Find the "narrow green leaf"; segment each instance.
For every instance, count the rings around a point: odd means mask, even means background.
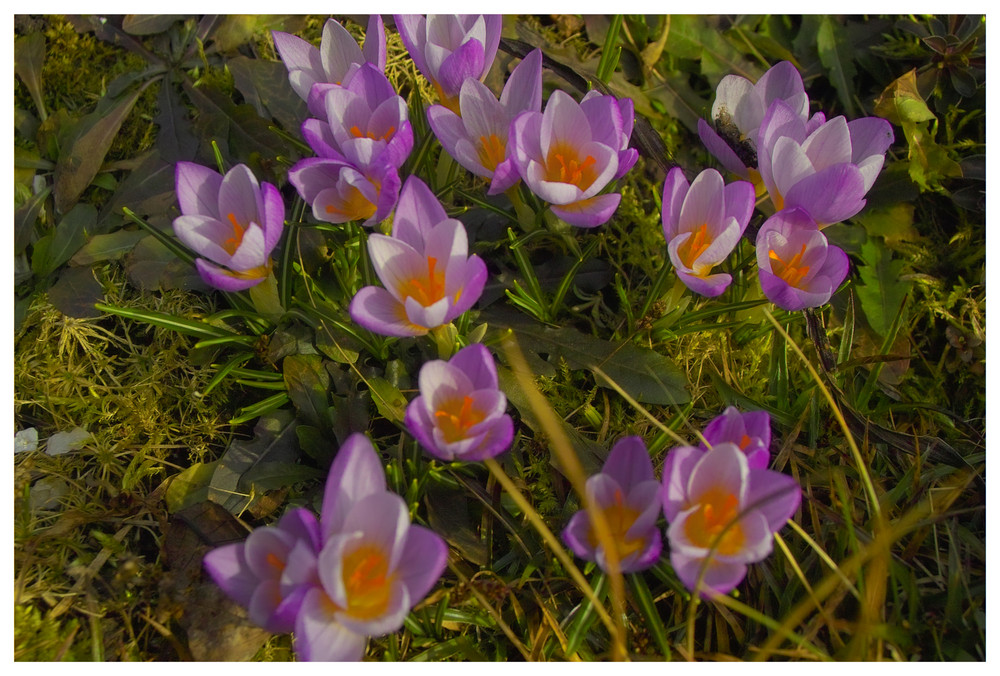
[[[90,204],[78,204],[64,216],[53,232],[39,240],[34,247],[32,258],[32,269],[37,276],[44,277],[54,271],[69,260],[86,242],[88,234],[93,228],[97,218],[97,210]]]
[[[653,597],[641,573],[637,573],[627,576],[630,582],[641,611],[646,620],[646,626],[652,634],[663,659],[670,662],[672,653],[667,638],[666,631],[655,605]]]
[[[183,334],[206,338],[224,338],[235,337],[240,335],[205,323],[195,321],[169,314],[146,310],[124,308],[98,303],[96,309],[133,320],[147,323],[176,331]]]
[[[16,39],[14,44],[15,74],[20,78],[27,88],[37,109],[40,118],[43,122],[47,117],[42,90],[42,67],[45,55],[45,37],[40,31]]]
[[[821,62],[826,70],[827,75],[837,92],[840,100],[849,118],[856,117],[854,99],[854,80],[856,73],[853,57],[855,52],[847,42],[842,29],[835,18],[825,14],[821,20],[816,40],[816,44]]]

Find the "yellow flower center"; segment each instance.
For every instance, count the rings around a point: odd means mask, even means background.
[[[383,614],[388,607],[392,586],[395,576],[388,573],[388,558],[382,550],[372,545],[363,545],[355,551],[345,556],[343,561],[342,578],[345,588],[348,604],[346,613],[360,620],[368,620],[376,618]]]
[[[703,274],[702,270],[695,270],[695,261],[709,248],[713,241],[711,236],[707,230],[707,224],[702,224],[685,242],[678,247],[678,255],[687,268],[695,271],[695,274]],[[698,268],[704,268],[706,272],[711,266],[702,265]]]
[[[626,539],[628,531],[639,516],[639,512],[625,504],[624,497],[619,488],[615,493],[613,503],[602,510],[618,554],[619,561],[643,548],[644,543],[642,538]],[[588,536],[589,545],[596,548],[600,543],[592,524]]]
[[[564,143],[560,143],[551,148],[546,159],[546,180],[552,182],[561,182],[575,185],[584,191],[596,180],[598,173],[596,169],[596,160],[590,155],[581,160],[576,148]]]
[[[690,541],[698,547],[709,548],[717,536],[725,530],[717,547],[718,554],[731,555],[738,553],[744,544],[745,536],[739,523],[733,523],[739,513],[739,502],[737,496],[714,487],[701,496],[699,509],[692,514],[685,523],[685,533]]]
[[[485,413],[474,407],[472,398],[466,394],[461,400],[455,399],[444,402],[434,415],[438,427],[441,431],[447,443],[452,443],[466,438],[469,429],[482,421],[485,417]]]
[[[366,220],[372,216],[376,210],[376,205],[370,201],[364,196],[358,188],[350,186],[346,196],[338,205],[328,204],[324,207],[327,214],[338,214],[346,217],[350,220]]]
[[[230,256],[234,255],[241,243],[247,227],[241,225],[237,220],[234,213],[230,212],[228,217],[233,229],[233,233],[231,237],[227,239],[222,243],[222,247]]]
[[[505,158],[506,151],[504,142],[494,134],[490,134],[488,138],[485,136],[479,136],[480,145],[478,152],[478,158],[482,166],[493,172],[496,168]]]
[[[445,294],[445,279],[444,272],[437,269],[437,258],[428,256],[426,276],[415,277],[403,283],[399,290],[404,300],[413,296],[423,307],[428,307],[443,298]]]
[[[383,140],[388,142],[394,134],[396,130],[394,126],[390,126],[388,131],[384,134],[380,136],[376,136],[374,132],[368,131],[363,132],[355,125],[351,127],[350,132],[355,138],[367,138],[375,140]]]
[[[789,261],[783,260],[775,250],[770,250],[768,255],[771,262],[772,272],[791,286],[797,287],[801,281],[810,271],[810,266],[801,265],[801,260],[804,255],[806,248],[806,244],[803,244],[799,252]]]

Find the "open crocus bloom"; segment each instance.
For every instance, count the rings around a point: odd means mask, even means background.
[[[758,232],[756,250],[760,283],[767,298],[779,307],[791,311],[820,306],[826,303],[847,276],[849,265],[848,255],[838,247],[831,245],[807,212],[800,209],[792,209],[779,212],[767,220]]]
[[[773,536],[787,521],[799,506],[802,490],[792,477],[766,469],[750,469],[746,456],[735,443],[721,442],[708,451],[689,446],[677,447],[670,452],[664,463],[662,493],[664,513],[669,524],[667,532],[671,553],[671,562],[678,576],[688,589],[710,596],[712,591],[722,594],[729,592],[744,578],[748,564],[763,560],[771,553]]]
[[[612,449],[600,473],[591,476],[586,483],[587,499],[602,512],[609,527],[618,557],[621,572],[635,572],[650,567],[658,560],[662,546],[662,536],[656,526],[661,507],[661,485],[655,478],[651,460],[645,445],[640,437],[627,437],[620,440]],[[607,555],[603,544],[599,541],[588,512],[580,509],[572,518],[562,533],[562,539],[576,555],[586,560],[595,561],[603,570],[608,571]]]
[[[703,432],[704,439],[711,446],[726,442],[736,444],[746,455],[750,469],[763,469],[767,467],[770,457],[770,447],[771,435],[769,414],[765,411],[750,411],[743,414],[733,406],[729,406],[706,426]],[[707,450],[707,446],[703,443],[698,446],[703,450]]]
[[[267,277],[271,268],[270,255],[281,237],[284,218],[284,204],[276,187],[268,183],[260,184],[247,166],[241,164],[234,167],[224,176],[208,168],[190,162],[178,162],[175,173],[177,197],[182,215],[172,222],[177,238],[197,254],[196,267],[203,280],[210,285],[224,291],[239,291],[256,285]]]
[[[387,163],[374,166],[363,172],[351,164],[339,159],[319,157],[302,159],[289,170],[288,179],[296,188],[299,194],[312,208],[313,214],[318,220],[334,223],[345,223],[351,221],[361,221],[364,226],[373,226],[387,218],[395,205],[399,195],[400,181],[396,167]]]
[[[389,336],[413,336],[426,334],[430,329],[447,324],[470,308],[478,300],[487,279],[486,264],[476,255],[468,256],[468,238],[464,225],[458,220],[448,218],[439,201],[422,181],[411,176],[403,186],[393,222],[392,236],[373,234],[368,238],[368,248],[374,269],[385,288],[371,286],[360,289],[350,304],[350,315],[355,322],[376,333]]]
[[[478,461],[498,455],[509,448],[513,435],[512,418],[506,414],[506,397],[499,389],[496,367],[493,357],[487,348],[477,343],[461,349],[449,361],[437,360],[426,362],[421,368],[419,375],[420,395],[408,405],[405,420],[407,428],[431,455],[445,461]]]
[[[308,100],[313,85],[319,83],[340,85],[354,69],[364,63],[373,63],[379,72],[384,72],[387,58],[385,30],[380,15],[376,14],[370,16],[363,50],[361,49],[347,30],[332,18],[325,23],[319,49],[299,37],[279,31],[272,32],[276,49],[289,72],[289,80],[296,93],[304,100]]]
[[[459,109],[459,97],[462,86],[466,79],[471,78],[481,81],[489,71],[496,56],[502,29],[502,15],[395,15],[395,22],[401,38],[413,61],[420,71],[435,88],[442,104],[457,113]]]
[[[219,547],[206,554],[203,564],[211,577],[230,598],[247,608],[250,620],[271,632],[284,633],[294,630],[295,620],[312,580],[316,579],[316,561],[320,548],[320,529],[315,516],[306,509],[290,509],[275,526],[256,528],[245,541]]]
[[[309,97],[311,110],[323,109],[322,119],[307,119],[302,126],[303,137],[319,157],[344,160],[363,171],[382,164],[390,164],[397,168],[403,165],[412,148],[413,134],[405,101],[396,93],[383,73],[373,65],[366,63],[353,72],[341,86],[317,84]]]
[[[754,207],[754,187],[747,181],[738,181],[725,186],[721,175],[713,169],[703,170],[689,186],[681,168],[674,168],[668,174],[664,183],[662,203],[662,221],[670,259],[681,281],[694,292],[709,297],[719,296],[732,281],[728,273],[711,273],[712,268],[724,261],[737,245],[748,223]]]
[[[757,170],[757,134],[765,114],[772,102],[779,99],[787,103],[790,110],[804,123],[808,120],[809,99],[805,92],[800,74],[793,64],[783,61],[771,67],[755,84],[739,75],[726,75],[719,83],[711,113],[715,129],[702,119],[698,121],[699,136],[708,149],[722,164],[726,169],[745,179],[753,180],[752,170]]]
[[[541,111],[542,86],[541,75],[542,54],[540,49],[534,49],[514,69],[506,83],[498,101],[491,91],[477,79],[469,78],[462,84],[459,98],[461,117],[442,104],[431,106],[427,112],[429,124],[445,149],[458,163],[476,175],[492,179],[488,194],[498,194],[515,185],[520,178],[515,167],[508,139],[510,123],[522,111]]]
[[[568,223],[580,227],[596,227],[608,221],[622,198],[618,193],[599,194],[611,181],[620,176],[621,160],[635,162],[634,156],[623,149],[622,143],[626,128],[630,129],[635,117],[626,124],[622,112],[631,112],[631,106],[621,104],[612,96],[588,96],[583,104],[578,104],[565,92],[557,89],[550,97],[543,112],[526,112],[516,117],[511,126],[515,163],[521,177],[532,192],[552,205],[552,212]]]
[[[842,221],[858,213],[866,203],[864,197],[875,181],[883,165],[885,153],[894,140],[891,124],[882,118],[868,117],[847,122],[842,115],[816,126],[805,124],[784,101],[776,100],[769,108],[760,126],[758,145],[759,171],[776,211],[798,207],[807,211],[821,228]]]

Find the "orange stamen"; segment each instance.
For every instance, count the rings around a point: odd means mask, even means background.
[[[234,255],[242,241],[246,228],[237,221],[235,214],[231,212],[227,217],[233,228],[233,236],[225,240],[222,244],[222,246],[230,256]]]
[[[713,241],[707,230],[707,224],[702,224],[678,249],[678,255],[683,263],[690,269],[694,269],[695,263],[700,256],[710,247]]]
[[[551,148],[546,163],[546,180],[550,181],[567,183],[575,185],[582,190],[588,189],[597,177],[596,164],[595,158],[589,155],[581,161],[575,148],[566,144],[559,144]]]
[[[425,307],[429,306],[443,298],[445,294],[445,279],[443,271],[437,271],[437,258],[427,256],[427,277],[415,277],[402,284],[400,291],[403,298],[412,297]]]
[[[460,407],[456,414],[454,410],[458,399],[445,402],[439,410],[434,413],[438,427],[442,432],[446,442],[452,443],[466,438],[469,429],[480,422],[486,417],[483,411],[473,408],[473,399],[467,395],[462,398]]]
[[[801,261],[806,250],[806,244],[802,244],[800,251],[789,261],[784,261],[774,250],[770,250],[768,255],[771,262],[772,272],[791,286],[798,287],[801,281],[810,271],[810,266],[801,265]]]
[[[710,547],[717,536],[722,535],[717,547],[719,554],[732,555],[740,551],[743,545],[745,538],[742,528],[736,520],[739,514],[739,501],[736,495],[725,492],[721,489],[715,488],[707,491],[700,498],[700,508],[691,515],[685,524],[685,533],[691,542],[697,546],[706,548]]]
[[[505,158],[506,151],[504,142],[494,134],[490,134],[488,138],[485,136],[479,136],[480,145],[478,152],[478,157],[482,166],[493,172],[496,168]]]
[[[379,547],[371,545],[364,545],[355,551],[345,556],[343,562],[342,577],[348,602],[347,613],[352,616],[364,620],[373,619],[383,614],[388,606],[394,575],[388,575],[388,558]]]

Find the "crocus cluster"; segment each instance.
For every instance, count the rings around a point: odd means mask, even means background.
[[[296,656],[306,661],[356,661],[363,657],[368,636],[380,636],[400,629],[409,610],[426,595],[445,569],[448,548],[439,536],[421,526],[411,525],[406,502],[386,488],[384,469],[369,439],[356,433],[341,447],[328,475],[320,519],[304,508],[291,509],[275,525],[255,529],[244,542],[222,546],[206,554],[203,565],[216,583],[235,601],[247,607],[250,620],[275,633],[294,631]]]
[[[704,143],[727,169],[765,189],[776,212],[759,229],[756,241],[760,280],[766,296],[777,305],[789,311],[824,305],[848,274],[847,254],[829,243],[821,228],[855,216],[865,205],[865,197],[883,166],[885,155],[894,138],[890,122],[874,116],[848,121],[841,115],[830,120],[820,111],[809,117],[809,105],[800,74],[790,62],[781,62],[770,69],[755,83],[731,74],[720,82],[712,112],[715,128],[700,120],[699,133]]]
[[[312,117],[302,124],[302,135],[317,156],[299,161],[289,172],[289,180],[312,209],[315,219],[332,223],[359,221],[370,227],[388,218],[398,197],[401,182],[398,171],[412,150],[413,136],[406,103],[394,90],[384,74],[386,59],[385,37],[381,19],[374,15],[370,22],[364,50],[360,49],[345,29],[334,21],[327,21],[319,50],[299,38],[279,32],[274,33],[275,44],[289,71],[289,79],[298,94],[307,101]]]
[[[604,518],[623,573],[635,572],[653,566],[661,553],[662,537],[656,525],[662,509],[668,523],[666,535],[670,548],[670,560],[684,586],[706,595],[731,591],[745,576],[748,564],[763,560],[771,553],[773,536],[798,508],[802,491],[793,478],[766,468],[770,458],[770,426],[768,413],[760,411],[741,413],[731,406],[705,428],[701,447],[683,446],[672,449],[664,461],[662,481],[656,481],[645,443],[638,437],[623,438],[614,446],[601,472],[588,478],[585,498]],[[564,541],[580,558],[596,562],[605,571],[609,570],[605,545],[598,536],[589,511],[581,510],[573,516],[561,535]]]
[[[351,318],[360,325],[380,335],[403,337],[423,335],[432,329],[449,323],[466,311],[479,299],[487,278],[486,264],[476,255],[468,256],[468,238],[464,225],[456,219],[448,218],[443,207],[424,182],[411,175],[403,186],[394,217],[391,236],[372,234],[368,240],[368,248],[374,270],[385,287],[365,286],[353,298],[349,310]]]
[[[284,222],[284,204],[276,187],[269,183],[260,184],[249,168],[241,164],[230,169],[224,176],[209,168],[189,162],[179,162],[175,169],[176,191],[181,213],[173,222],[174,231],[179,240],[197,254],[195,264],[201,278],[212,287],[225,291],[240,291],[258,284],[270,275],[271,265],[270,255],[280,239]]]

